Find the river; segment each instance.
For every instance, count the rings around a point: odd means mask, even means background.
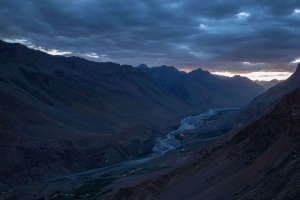
[[[113,165],[94,169],[85,171],[71,175],[64,176],[59,178],[48,180],[50,181],[54,181],[62,179],[70,179],[72,180],[84,177],[91,177],[89,178],[97,177],[115,171],[129,168],[141,164],[158,157],[161,156],[167,152],[175,149],[181,146],[181,142],[174,137],[182,131],[196,129],[204,125],[204,120],[208,118],[217,114],[222,111],[235,109],[237,108],[216,108],[214,109],[209,109],[199,114],[194,116],[190,116],[181,120],[181,124],[179,127],[163,137],[158,137],[156,141],[156,145],[152,148],[153,153],[144,158],[134,159],[136,160],[127,161]]]

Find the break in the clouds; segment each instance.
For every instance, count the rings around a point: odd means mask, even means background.
[[[0,38],[5,41],[20,42],[32,48],[39,49],[52,54],[69,56],[74,55],[97,61],[109,61],[136,66],[143,62],[149,66],[172,65],[182,70],[188,71],[199,67],[213,71],[228,71],[234,73],[261,71],[283,71],[290,72],[294,70],[300,56],[300,39],[300,0],[283,1],[265,0],[241,0],[212,0],[208,1],[190,0],[100,0],[28,0],[24,1],[16,0],[0,0]]]

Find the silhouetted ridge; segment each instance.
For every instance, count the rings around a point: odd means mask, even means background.
[[[208,74],[206,75],[211,74],[209,71],[201,69],[202,68],[199,68],[197,69],[190,72],[190,73],[194,74],[192,73],[201,74]]]
[[[75,70],[81,74],[90,76],[97,81],[101,76],[106,75],[122,74],[133,73],[145,76],[138,70],[129,65],[121,65],[116,63],[110,62],[105,62],[101,63],[87,60],[83,58],[75,56],[70,57],[58,56],[54,56],[38,50],[31,49],[21,44],[15,43],[8,43],[1,41],[0,44],[0,61],[12,63],[17,64],[25,64],[35,69],[41,69],[41,67],[45,67],[47,65],[40,65],[44,62],[52,63],[55,66],[62,62],[64,66],[72,70]]]
[[[165,66],[165,65],[158,67],[154,67],[150,68],[146,66],[148,65],[142,64],[136,68],[143,72],[153,81],[161,86],[165,88],[169,88],[174,82],[186,74],[185,72],[178,71],[175,67],[171,66]]]
[[[197,69],[188,73],[178,71],[174,66],[165,66],[148,68],[143,65],[141,65],[136,68],[147,74],[148,77],[156,83],[169,90],[175,95],[195,108],[202,108],[242,106],[248,103],[256,96],[265,91],[263,87],[259,85],[247,78],[238,76],[231,78],[222,79],[217,77],[209,72],[200,68]]]
[[[297,74],[298,77],[300,74],[300,63],[298,63],[298,65],[294,74]]]
[[[136,67],[138,68],[147,68],[149,67],[145,64],[140,64],[140,65]]]
[[[177,96],[197,108],[201,107],[200,106],[209,108],[216,107],[227,107],[240,106],[244,105],[248,103],[256,96],[260,94],[266,90],[263,87],[246,78],[241,77],[229,78],[224,80],[216,77],[209,72],[203,70],[200,68],[190,72],[183,76],[172,84],[170,87],[171,91]]]

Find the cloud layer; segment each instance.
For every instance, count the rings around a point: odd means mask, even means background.
[[[296,65],[294,61],[300,58],[300,42],[299,38],[300,32],[300,1],[296,0],[283,1],[263,0],[247,0],[243,1],[237,0],[212,0],[208,1],[190,0],[125,0],[42,0],[29,0],[25,1],[15,0],[0,0],[0,38],[7,41],[18,41],[34,47],[57,53],[71,53],[66,55],[75,55],[98,61],[109,61],[136,66],[142,63],[148,64],[149,66],[172,65],[183,70],[189,70],[201,67],[213,71],[249,72],[261,70],[278,71],[293,71]]]

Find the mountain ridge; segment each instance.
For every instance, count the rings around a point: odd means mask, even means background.
[[[240,106],[244,105],[250,102],[252,98],[266,91],[263,87],[244,77],[237,77],[229,78],[225,80],[218,78],[214,75],[213,75],[208,71],[203,70],[199,68],[188,73],[182,73],[173,67],[165,67],[167,66],[149,68],[144,66],[139,68],[139,69],[147,74],[150,79],[171,91],[174,95],[183,100],[198,110],[202,107],[208,108],[217,107]],[[163,73],[167,68],[170,73]],[[156,80],[158,76],[161,80],[160,81]],[[171,80],[166,84],[166,80]]]
[[[183,99],[187,100],[190,104],[197,107],[198,103],[205,105],[208,107],[218,107],[239,106],[244,105],[251,101],[253,97],[265,91],[263,88],[256,84],[252,85],[241,83],[246,79],[240,79],[243,81],[233,81],[230,79],[226,80],[222,80],[217,78],[209,72],[203,70],[200,68],[196,70],[189,73],[184,77],[180,79],[172,86],[171,91],[178,96],[183,96]],[[185,87],[187,88],[182,88],[182,86]]]
[[[246,122],[250,123],[254,121],[272,109],[275,104],[279,102],[279,101],[283,96],[285,94],[300,86],[300,63],[299,63],[295,71],[289,78],[274,86],[269,89],[264,93],[254,98],[250,104],[241,108],[240,110],[236,111],[237,113],[237,117],[235,117],[235,119],[233,123],[236,125],[238,124],[242,124]]]
[[[227,88],[233,86],[212,76],[209,72],[199,69],[187,76],[175,80],[176,84],[187,82],[188,94],[193,98],[187,102],[179,98],[171,90],[156,83],[143,72],[138,69],[128,65],[121,65],[111,62],[99,63],[76,57],[52,56],[40,51],[31,49],[21,44],[11,44],[0,41],[0,93],[1,97],[0,106],[0,134],[1,140],[0,151],[4,153],[0,157],[4,161],[0,165],[0,190],[2,191],[13,186],[55,178],[68,174],[85,170],[111,165],[132,159],[150,153],[158,136],[163,136],[179,124],[182,118],[196,113],[208,107],[232,105],[233,90],[228,96],[222,89],[225,84]],[[220,93],[214,92],[210,93],[211,82],[217,86]],[[175,68],[164,67],[177,73]],[[208,100],[202,104],[203,95]],[[221,102],[226,95],[227,103]],[[172,87],[175,92],[179,88]],[[210,84],[200,84],[204,81]]]
[[[171,66],[167,66],[163,65],[159,67],[154,67],[150,68],[146,66],[148,65],[142,64],[137,67],[137,68],[143,72],[152,80],[156,83],[160,85],[165,88],[169,88],[169,87],[174,81],[183,76],[184,76],[185,72],[181,72],[176,69],[175,67]]]
[[[167,133],[180,123],[181,118],[194,112],[191,107],[187,105],[168,91],[154,83],[143,73],[129,65],[121,65],[113,63],[98,63],[75,57],[53,56],[37,50],[30,49],[20,44],[11,44],[0,41],[0,92],[1,96],[0,107],[0,136],[1,140],[0,151],[0,158],[3,162],[0,166],[0,190],[17,185],[49,179],[76,172],[122,162],[149,153],[154,145],[156,137]]]

